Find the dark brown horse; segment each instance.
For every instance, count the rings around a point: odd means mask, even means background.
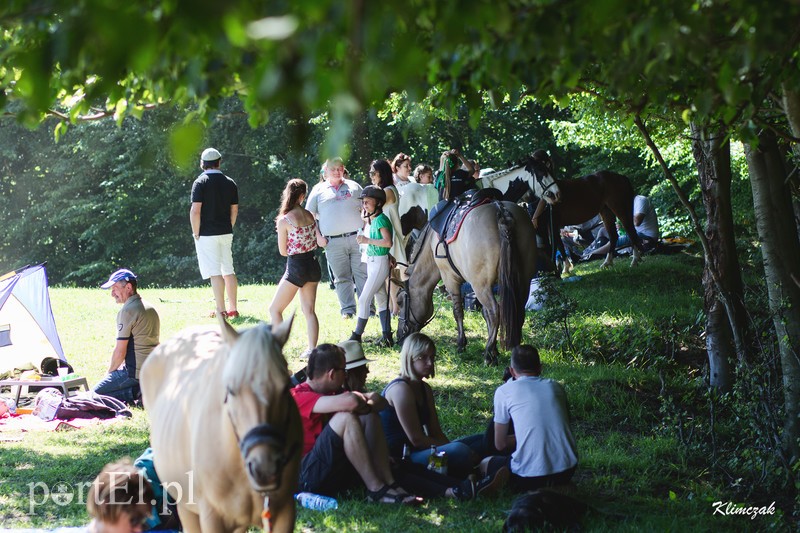
[[[434,310],[432,294],[438,282],[442,278],[453,303],[453,312],[458,328],[458,351],[463,352],[467,343],[463,325],[463,308],[460,289],[465,280],[472,285],[478,299],[483,306],[483,314],[487,324],[488,334],[484,355],[485,364],[498,364],[497,337],[501,325],[505,326],[506,347],[513,347],[521,343],[521,334],[525,313],[524,307],[536,265],[536,247],[529,244],[534,240],[534,229],[526,212],[515,203],[494,201],[475,208],[466,216],[457,237],[449,246],[449,259],[445,257],[436,232],[426,225],[409,258],[408,279],[398,298],[400,309],[398,328],[398,343],[402,341],[408,334],[419,331],[432,319]],[[500,303],[496,300],[492,290],[495,285],[499,287]]]
[[[633,223],[633,206],[635,193],[629,179],[626,176],[605,170],[581,177],[567,180],[557,180],[552,177],[552,161],[546,152],[538,149],[523,167],[530,176],[526,181],[523,175],[510,182],[504,198],[510,201],[517,201],[525,192],[530,192],[543,199],[550,205],[551,213],[542,214],[545,224],[538,224],[544,231],[538,234],[551,236],[562,255],[566,257],[560,237],[560,230],[565,226],[581,224],[599,213],[610,240],[610,249],[602,266],[607,267],[612,265],[618,235],[615,223],[615,217],[619,219],[633,243],[633,254],[631,266],[635,266],[640,260],[641,244]]]

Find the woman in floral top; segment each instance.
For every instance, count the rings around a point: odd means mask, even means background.
[[[281,255],[287,257],[286,270],[278,285],[277,290],[269,307],[272,325],[276,326],[283,321],[282,313],[291,302],[299,290],[302,311],[306,319],[308,340],[308,349],[301,357],[306,357],[317,344],[319,329],[318,319],[315,310],[315,304],[318,284],[321,278],[320,264],[313,254],[316,247],[316,222],[314,216],[301,206],[307,195],[307,185],[302,179],[292,179],[287,184],[282,194],[281,205],[276,221],[279,251]]]

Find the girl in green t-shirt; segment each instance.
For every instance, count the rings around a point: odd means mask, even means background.
[[[391,326],[386,287],[386,281],[390,272],[390,257],[389,253],[393,240],[393,232],[391,223],[388,217],[382,212],[382,208],[386,201],[386,193],[378,187],[370,185],[362,190],[361,197],[363,210],[362,217],[370,226],[369,237],[359,234],[356,241],[360,244],[367,244],[367,279],[359,297],[356,327],[349,340],[360,341],[368,321],[371,298],[376,297],[376,305],[380,315],[383,333],[382,343],[393,344]]]

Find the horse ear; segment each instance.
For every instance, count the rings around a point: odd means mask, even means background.
[[[239,334],[225,319],[221,313],[217,313],[218,321],[220,325],[221,334],[226,344],[233,345],[238,340]]]
[[[289,337],[294,317],[295,317],[295,312],[293,312],[290,317],[279,325],[272,328],[272,336],[278,343],[281,346],[285,345]]]

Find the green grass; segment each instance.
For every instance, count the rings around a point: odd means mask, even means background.
[[[688,387],[696,378],[700,341],[696,318],[702,307],[700,280],[702,264],[697,258],[682,255],[648,257],[640,268],[630,269],[624,258],[610,271],[599,271],[599,262],[578,265],[579,282],[561,284],[562,291],[579,302],[571,320],[577,353],[561,354],[558,324],[533,331],[526,320],[524,340],[541,345],[546,375],[566,384],[581,460],[575,480],[580,494],[595,507],[583,523],[588,531],[753,531],[789,529],[779,516],[755,518],[712,516],[713,501],[735,501],[752,505],[766,505],[780,495],[759,494],[756,500],[739,500],[741,493],[713,471],[708,463],[683,449],[663,422],[661,388]],[[147,414],[137,409],[133,418],[111,425],[61,433],[34,433],[23,435],[20,442],[0,442],[0,527],[47,527],[85,524],[87,520],[85,506],[77,502],[60,507],[51,500],[29,513],[31,483],[40,482],[51,486],[89,482],[106,463],[124,456],[137,457],[148,444]],[[448,304],[437,294],[437,317],[425,330],[436,342],[439,352],[436,378],[431,381],[445,432],[452,438],[483,431],[491,414],[493,390],[500,384],[502,369],[483,366],[485,326],[479,313],[468,313],[466,324],[469,343],[466,354],[455,353],[455,325]],[[431,501],[416,510],[365,503],[359,493],[340,500],[337,512],[320,513],[299,509],[298,531],[429,531],[433,528],[460,531],[499,531],[515,496],[503,491],[498,497],[473,502]],[[55,318],[68,358],[76,370],[95,384],[105,373],[114,340],[114,318],[118,308],[106,290],[51,288]],[[143,286],[141,294],[157,306],[162,320],[162,339],[187,326],[215,321],[204,316],[212,307],[210,288],[152,289]],[[319,291],[318,310],[321,322],[321,342],[337,342],[347,337],[354,323],[340,319],[335,294],[323,285]],[[265,318],[274,286],[245,286],[240,288],[242,318],[235,323],[240,329]],[[399,352],[364,345],[371,362],[368,388],[379,390],[399,372]],[[299,314],[285,352],[292,371],[304,366],[298,356],[305,348],[305,322]],[[378,321],[371,319],[365,338],[380,336]],[[651,341],[642,337],[655,330],[670,338]],[[784,504],[778,514],[791,515],[792,510]],[[507,364],[508,353],[502,353],[501,365]],[[636,350],[648,353],[634,360]]]

